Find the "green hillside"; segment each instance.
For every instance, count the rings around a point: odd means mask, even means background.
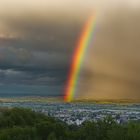
[[[28,109],[18,108],[15,108],[11,109],[5,109],[1,110],[0,117],[0,140],[139,140],[140,138],[140,123],[139,121],[135,122],[130,122],[123,124],[118,124],[109,116],[103,120],[100,120],[96,122],[89,122],[87,121],[80,125],[81,126],[73,125],[69,125],[65,123],[50,117],[43,115],[44,114],[34,112]]]

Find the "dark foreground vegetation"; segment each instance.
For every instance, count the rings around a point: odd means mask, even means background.
[[[110,117],[105,118],[104,120],[100,120],[96,122],[85,122],[81,125],[79,126],[73,125],[69,125],[65,123],[50,117],[48,117],[42,114],[31,111],[32,110],[17,108],[12,108],[14,109],[10,109],[1,111],[0,116],[0,140],[140,140],[140,122],[129,122],[125,124],[118,124]]]

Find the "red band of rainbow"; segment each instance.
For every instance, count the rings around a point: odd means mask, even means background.
[[[91,16],[87,21],[84,27],[79,39],[78,38],[78,43],[75,49],[72,57],[72,61],[70,67],[69,73],[68,74],[67,81],[64,93],[64,100],[69,102],[73,99],[75,94],[79,76],[80,71],[83,60],[85,54],[87,49],[90,45],[91,40],[93,36],[93,33],[95,28],[95,24],[96,18],[95,16]]]

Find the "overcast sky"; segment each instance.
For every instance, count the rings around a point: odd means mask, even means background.
[[[73,0],[69,1],[63,0],[12,0],[13,1],[5,0],[0,2],[0,95],[14,95],[12,94],[20,95],[63,95],[63,88],[65,84],[68,70],[71,59],[72,53],[75,47],[76,43],[84,24],[88,18],[94,11],[97,15],[97,21],[96,30],[87,56],[85,56],[85,60],[81,71],[80,80],[78,84],[78,91],[76,97],[81,98],[140,98],[140,54],[139,56],[140,49],[139,44],[140,46],[140,4],[139,0],[112,0]]]

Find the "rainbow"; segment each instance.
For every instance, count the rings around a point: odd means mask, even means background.
[[[73,99],[75,94],[79,76],[80,72],[80,71],[85,54],[90,45],[91,39],[93,38],[93,34],[95,27],[96,22],[96,18],[95,16],[91,16],[87,21],[84,27],[79,39],[78,38],[78,43],[74,50],[70,67],[68,74],[66,85],[64,92],[64,100],[69,102]]]

